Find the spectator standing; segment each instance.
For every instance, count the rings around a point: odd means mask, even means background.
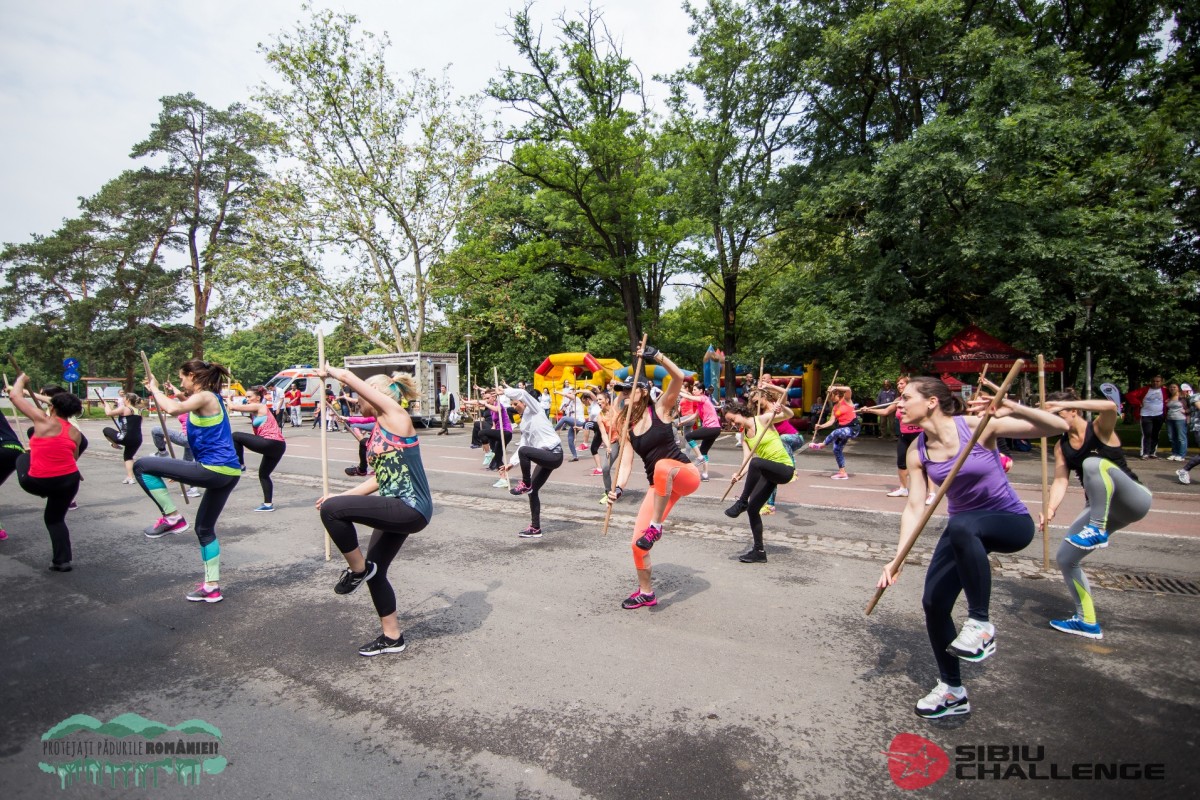
[[[1167,396],[1162,375],[1155,375],[1149,385],[1140,387],[1130,392],[1127,398],[1130,405],[1134,406],[1136,415],[1140,418],[1141,436],[1141,459],[1158,459],[1157,452],[1160,433],[1165,420]]]
[[[1165,419],[1171,451],[1168,460],[1175,461],[1185,461],[1187,453],[1187,404],[1179,385],[1173,382],[1167,386],[1167,394]]]
[[[897,398],[897,394],[890,380],[884,380],[882,390],[877,394],[876,401],[876,405],[881,406],[888,405],[894,402]],[[877,436],[889,440],[894,439],[895,435],[893,426],[894,416],[890,415],[880,415],[879,419],[878,432]]]

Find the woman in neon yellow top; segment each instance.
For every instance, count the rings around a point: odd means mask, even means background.
[[[726,419],[740,426],[743,432],[743,450],[750,457],[746,470],[741,496],[724,513],[733,519],[747,511],[753,538],[753,547],[738,559],[743,563],[765,563],[767,559],[763,539],[763,527],[760,510],[778,486],[789,482],[793,479],[795,467],[791,453],[773,426],[777,423],[793,417],[793,410],[779,402],[784,392],[779,387],[765,386],[751,391],[748,402],[756,414],[749,416],[733,411],[726,413]]]

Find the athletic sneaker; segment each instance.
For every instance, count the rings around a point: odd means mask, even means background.
[[[1049,622],[1050,626],[1056,630],[1093,639],[1103,639],[1101,628],[1098,624],[1085,622],[1077,615],[1069,619],[1059,620],[1053,620]]]
[[[336,594],[345,595],[354,592],[364,582],[376,575],[377,567],[373,561],[366,561],[366,566],[363,572],[359,573],[355,573],[348,568],[344,570],[339,580],[335,585],[334,590]]]
[[[66,562],[61,564],[52,564],[47,568],[51,571],[60,572],[69,572],[73,569],[70,562]]]
[[[760,511],[760,515],[771,515],[776,513],[775,506],[769,504],[763,506]]]
[[[510,489],[510,493],[513,495],[520,495],[529,493],[533,488],[527,484],[523,480],[518,482],[518,484]]]
[[[661,525],[657,526],[652,523],[642,531],[642,535],[636,540],[635,545],[642,550],[648,551],[653,547],[654,543],[660,539],[662,535],[662,529]]]
[[[739,499],[730,506],[724,512],[727,517],[736,518],[748,509],[748,504],[740,499]]]
[[[964,687],[960,687],[956,690],[940,680],[932,691],[917,702],[915,709],[916,715],[929,719],[970,713],[970,707],[968,697]]]
[[[1186,485],[1191,483],[1189,471],[1182,469],[1176,471],[1177,477],[1180,483]]]
[[[831,475],[831,479],[836,480],[848,480],[849,476],[845,473],[839,472]]]
[[[135,480],[132,478],[128,478],[128,477],[122,480],[122,484],[127,485],[131,485],[135,484]]]
[[[486,467],[490,466],[493,459],[493,456],[489,453],[483,457],[482,466]]]
[[[359,477],[366,476],[367,473],[366,470],[362,470],[356,466],[351,466],[344,469],[346,475],[354,477]]]
[[[825,445],[826,444],[814,442],[809,444],[809,448],[819,450],[824,449]]]
[[[768,561],[764,550],[760,550],[752,548],[740,556],[738,560],[743,563],[765,563]]]
[[[622,609],[631,610],[646,606],[653,606],[657,605],[657,599],[654,593],[642,593],[640,589],[635,591],[622,602]]]
[[[160,517],[155,524],[143,530],[144,535],[148,538],[155,539],[170,534],[182,532],[188,529],[189,526],[185,518],[181,517],[175,522],[168,521],[166,517]]]
[[[403,651],[406,647],[402,633],[398,639],[390,639],[382,634],[371,642],[359,648],[358,652],[361,656],[370,657],[388,653],[398,653]]]
[[[275,510],[272,503],[264,503],[254,509],[255,512],[272,512]]]
[[[542,532],[540,528],[536,528],[531,525],[518,532],[517,534],[520,538],[531,539],[540,539],[542,536]]]
[[[510,488],[511,486],[510,482],[506,478],[501,478],[492,484],[492,488]]]
[[[999,458],[1000,458],[1000,462],[1005,473],[1008,473],[1011,469],[1012,464],[1014,459],[1002,453]]]
[[[981,661],[995,653],[995,629],[991,623],[968,618],[959,634],[947,648],[947,652],[963,660],[975,662]]]
[[[199,488],[193,487],[188,487],[186,491],[187,497],[193,498],[200,497],[202,493]]]
[[[603,475],[603,470],[598,468],[592,470],[591,475],[594,476],[599,476]]]
[[[598,504],[602,506],[607,506],[609,503],[607,493],[600,498],[600,499]]]
[[[68,504],[68,510],[78,510],[79,507],[77,501],[73,500]]]
[[[475,444],[471,444],[469,449],[480,449],[483,445]]]
[[[888,492],[886,496],[891,497],[908,497],[909,493],[908,489],[902,487],[889,492]]]
[[[198,602],[215,603],[224,600],[218,587],[207,589],[202,583],[197,585],[196,589],[185,596],[188,601]]]
[[[4,529],[0,528],[0,541],[2,541],[8,538],[8,534],[7,533]]]
[[[936,497],[936,491],[930,491],[927,495],[925,501],[925,505],[932,505]]]
[[[709,476],[707,472],[703,472],[701,475],[701,481],[703,482],[707,482],[710,480]]]
[[[1077,548],[1090,550],[1108,547],[1109,534],[1089,522],[1079,533],[1067,537],[1066,541]]]

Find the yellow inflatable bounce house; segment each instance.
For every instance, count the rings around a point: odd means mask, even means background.
[[[548,356],[535,371],[533,386],[535,393],[540,393],[544,388],[550,391],[561,390],[565,382],[570,382],[575,389],[588,384],[603,388],[623,366],[620,362],[614,359],[597,359],[589,353],[561,353]]]

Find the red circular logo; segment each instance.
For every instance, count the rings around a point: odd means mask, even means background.
[[[899,733],[892,739],[887,752],[889,773],[894,783],[902,789],[911,790],[925,788],[943,777],[949,768],[950,762],[946,752],[933,742],[911,733]]]

